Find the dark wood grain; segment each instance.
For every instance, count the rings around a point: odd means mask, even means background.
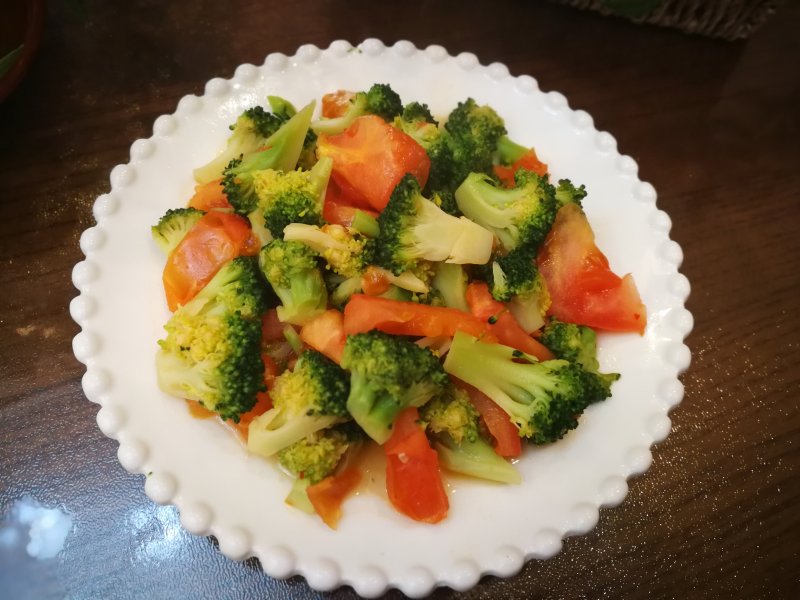
[[[800,8],[789,2],[747,42],[720,42],[533,1],[461,2],[426,1],[399,7],[364,0],[276,2],[109,2],[51,1],[40,53],[22,85],[0,107],[0,519],[7,525],[15,502],[26,496],[71,514],[76,525],[63,552],[52,560],[34,561],[18,546],[0,545],[0,598],[320,598],[300,578],[275,582],[264,575],[256,562],[234,563],[217,552],[212,539],[191,537],[180,529],[173,508],[156,508],[144,495],[140,478],[129,475],[117,464],[115,443],[102,436],[94,421],[97,407],[86,400],[79,385],[84,369],[72,356],[71,339],[79,330],[69,317],[72,266],[82,258],[77,238],[92,222],[93,199],[107,190],[109,169],[127,160],[130,141],[150,135],[155,117],[172,111],[183,94],[200,93],[209,77],[231,75],[239,63],[260,63],[269,52],[292,53],[303,42],[326,47],[333,39],[408,39],[421,47],[437,42],[453,53],[472,51],[485,63],[503,61],[514,74],[532,74],[544,90],[556,89],[593,116],[598,129],[612,131],[622,152],[638,160],[641,178],[652,182],[673,222],[671,236],[685,249],[683,268],[694,289],[687,306],[695,316],[692,366],[684,377],[686,398],[672,413],[672,434],[654,449],[653,464],[646,474],[630,481],[630,493],[620,507],[601,511],[599,526],[586,536],[566,539],[562,553],[549,561],[528,563],[518,576],[505,580],[487,577],[464,598],[791,598],[800,594],[800,320],[797,300],[800,289]],[[342,589],[327,597],[353,597],[352,590]],[[457,595],[441,589],[433,597]]]

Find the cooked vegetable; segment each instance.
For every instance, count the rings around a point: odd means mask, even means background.
[[[298,360],[293,371],[286,371],[276,379],[271,392],[273,408],[251,422],[248,437],[248,450],[262,456],[270,456],[313,434],[349,419],[346,403],[348,397],[349,385],[347,373],[325,356],[313,350],[306,350]]]
[[[448,380],[436,356],[429,350],[421,347],[406,339],[375,331],[348,336],[341,365],[350,372],[350,392],[347,401],[347,411],[364,431],[377,443],[382,444],[390,437],[394,420],[404,408],[421,406],[447,385]]]
[[[159,220],[157,224],[151,227],[151,231],[153,239],[165,255],[169,255],[172,251],[185,236],[188,232],[206,212],[193,208],[179,208],[177,209],[169,209]]]
[[[366,115],[375,115],[386,121],[390,121],[402,112],[403,108],[399,95],[387,84],[374,84],[368,91],[357,93],[348,98],[337,111],[341,114],[333,118],[324,118],[313,122],[311,126],[314,131],[319,134],[331,135],[340,133],[347,129],[356,118]]]

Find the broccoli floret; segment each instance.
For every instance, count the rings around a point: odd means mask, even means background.
[[[362,429],[377,443],[382,444],[390,437],[392,423],[399,412],[408,407],[420,407],[450,383],[437,358],[430,350],[423,348],[404,338],[375,331],[353,335],[347,338],[341,366],[350,371],[350,392],[347,402],[347,410]]]
[[[264,389],[263,380],[264,367],[261,357],[261,327],[260,318],[265,308],[265,287],[254,258],[239,257],[225,264],[205,287],[189,302],[177,310],[165,326],[167,337],[159,342],[160,349],[157,355],[157,371],[159,386],[166,393],[199,402],[208,409],[216,412],[226,419],[238,420],[240,414],[249,410],[255,404],[257,392]]]
[[[595,384],[602,394],[609,397],[611,384],[621,376],[616,373],[603,374],[599,372],[599,364],[596,354],[596,334],[594,330],[586,326],[562,322],[554,318],[550,318],[542,331],[541,342],[550,349],[557,358],[567,360],[582,366],[586,371],[595,376]]]
[[[505,251],[509,252],[518,247],[526,246],[535,250],[545,238],[555,218],[556,206],[553,186],[549,184],[547,177],[542,177],[532,172],[521,170],[517,172],[517,184],[513,189],[497,188],[488,176],[472,172],[458,188],[455,193],[456,200],[461,211],[472,220],[490,230],[497,236]]]
[[[428,433],[432,435],[434,446],[444,467],[454,472],[489,480],[507,483],[518,483],[521,479],[515,468],[496,453],[490,444],[480,436],[479,415],[470,401],[467,393],[451,385],[446,392],[436,397],[420,408],[420,419],[425,422]]]
[[[346,432],[341,430],[337,427],[332,427],[312,434],[280,450],[277,455],[279,463],[288,471],[298,479],[306,479],[312,484],[319,482],[333,472],[350,445],[350,439]]]
[[[287,371],[276,378],[270,393],[274,406],[251,422],[248,432],[248,450],[262,456],[270,456],[313,434],[348,419],[346,404],[349,388],[348,374],[332,361],[317,351],[307,350],[299,358],[293,371]]]
[[[520,435],[537,444],[544,444],[561,438],[566,433],[577,426],[577,418],[588,405],[606,397],[592,376],[577,364],[564,360],[552,360],[540,362],[535,357],[503,345],[486,343],[462,332],[457,331],[443,367],[450,374],[475,387],[497,403],[520,429]]]
[[[329,224],[321,227],[306,224],[292,223],[283,230],[284,240],[301,242],[319,254],[326,261],[328,269],[346,278],[358,276],[373,262],[373,246],[369,239],[353,230],[340,225]]]
[[[194,298],[180,309],[186,313],[193,315],[220,315],[225,313],[240,312],[244,318],[259,319],[266,308],[266,287],[255,257],[238,257],[225,264]]]
[[[544,316],[552,303],[544,278],[535,266],[535,254],[527,247],[520,247],[507,254],[495,257],[490,266],[486,271],[486,280],[493,297],[500,302],[507,302],[510,310],[522,328],[528,333],[538,330],[544,325]]]
[[[245,318],[238,312],[218,314],[193,314],[183,309],[178,309],[165,326],[167,337],[158,342],[160,347],[156,357],[157,377],[160,389],[170,395],[199,402],[206,408],[216,412],[223,418],[238,422],[239,416],[253,407],[256,401],[256,394],[264,389],[263,378],[264,367],[261,358],[261,325],[258,320]]]
[[[331,135],[341,133],[358,117],[370,114],[379,116],[385,121],[390,122],[404,111],[402,102],[398,94],[387,84],[375,84],[365,92],[357,92],[351,100],[348,108],[342,116],[328,119],[324,118],[316,121],[311,125],[313,130],[318,134]]]
[[[419,409],[420,420],[426,423],[426,430],[433,434],[448,434],[457,445],[466,442],[474,442],[480,437],[478,422],[479,414],[470,401],[467,393],[451,385],[445,392],[436,396]]]
[[[415,122],[438,124],[431,113],[429,108],[426,104],[415,101],[412,101],[403,107],[403,111],[400,117],[404,122]]]
[[[452,138],[452,147],[456,165],[460,167],[454,174],[458,182],[462,181],[469,172],[478,172],[487,173],[491,172],[494,155],[500,139],[506,132],[504,121],[491,107],[478,105],[471,97],[457,106],[450,114],[445,124],[445,128]]]
[[[263,147],[267,139],[275,133],[286,120],[277,115],[269,112],[260,106],[246,109],[229,128],[232,132],[228,139],[226,147],[221,153],[210,162],[194,171],[195,179],[200,183],[205,183],[220,177],[223,170],[234,158],[250,155]]]
[[[252,175],[253,189],[256,200],[254,211],[260,212],[263,217],[265,227],[271,234],[273,238],[282,238],[285,227],[291,223],[322,224],[322,212],[325,193],[332,170],[333,162],[329,157],[322,157],[310,171],[294,170],[285,172],[272,169],[259,170]]]
[[[577,188],[567,179],[558,180],[558,184],[555,190],[555,197],[558,208],[559,208],[569,203],[575,203],[581,206],[583,200],[587,194],[584,184]]]
[[[387,205],[378,218],[380,233],[376,240],[376,262],[396,274],[416,269],[420,261],[443,261],[460,264],[484,264],[489,260],[493,242],[492,233],[468,219],[455,217],[444,212],[431,201],[423,196],[418,183],[412,175],[406,174],[394,189]]]
[[[292,117],[250,153],[240,153],[232,156],[221,170],[223,188],[229,201],[237,213],[246,215],[255,209],[257,205],[254,182],[254,177],[257,172],[267,169],[282,171],[294,170],[304,146],[315,103],[313,102]]]
[[[319,267],[317,254],[303,243],[278,239],[271,242],[262,248],[259,254],[259,265],[262,272],[281,302],[281,306],[277,307],[277,313],[280,320],[296,325],[302,325],[327,309],[327,290]]]
[[[159,220],[157,224],[151,227],[151,232],[153,239],[165,255],[169,255],[193,226],[206,212],[193,208],[179,208],[177,209],[169,209]]]

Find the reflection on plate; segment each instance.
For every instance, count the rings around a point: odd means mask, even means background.
[[[98,224],[82,233],[81,247],[87,259],[75,266],[72,280],[81,293],[71,304],[71,314],[82,330],[73,341],[75,356],[88,367],[82,383],[87,398],[102,405],[96,418],[101,431],[119,441],[119,460],[130,472],[147,474],[145,490],[154,501],[178,505],[183,526],[194,534],[215,534],[222,552],[235,559],[256,555],[269,575],[282,578],[301,573],[313,588],[325,591],[347,583],[363,596],[376,596],[393,586],[416,598],[442,584],[462,591],[476,584],[482,574],[514,575],[529,558],[545,559],[559,552],[564,535],[585,533],[596,525],[599,507],[619,504],[627,493],[627,478],[649,468],[651,444],[665,438],[671,427],[667,412],[682,399],[683,388],[677,377],[688,366],[690,355],[682,341],[692,327],[692,316],[684,307],[690,284],[677,270],[682,258],[681,248],[669,238],[670,218],[656,208],[654,188],[638,179],[636,161],[617,152],[613,136],[596,130],[588,113],[571,110],[561,93],[543,93],[530,76],[512,77],[503,64],[482,65],[472,53],[453,57],[437,45],[421,50],[406,41],[387,47],[372,38],[355,47],[339,40],[325,50],[303,45],[293,57],[272,53],[261,66],[241,65],[232,79],[211,79],[203,96],[184,96],[173,114],[157,118],[152,137],[132,143],[130,163],[113,168],[110,192],[98,198],[93,209]],[[150,239],[149,228],[168,208],[178,206],[193,193],[192,169],[210,159],[223,146],[228,126],[245,107],[264,103],[267,94],[279,94],[300,106],[332,89],[363,89],[376,82],[389,82],[404,100],[426,101],[435,114],[444,114],[467,96],[492,106],[505,118],[511,137],[534,147],[555,178],[567,177],[588,187],[585,209],[614,271],[633,274],[649,313],[646,335],[599,335],[599,356],[603,369],[622,373],[611,398],[586,410],[579,428],[551,447],[529,449],[517,465],[525,480],[520,486],[502,486],[459,479],[450,480],[451,512],[446,522],[433,526],[415,523],[397,514],[371,485],[346,503],[338,531],[330,531],[317,519],[283,504],[291,482],[270,463],[246,453],[244,447],[218,422],[192,419],[183,403],[160,393],[155,381],[154,353],[168,316],[160,280],[163,258]]]

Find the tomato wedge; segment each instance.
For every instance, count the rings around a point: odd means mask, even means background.
[[[342,134],[328,136],[319,135],[317,151],[319,157],[328,156],[334,160],[332,178],[342,192],[354,202],[363,203],[380,212],[386,205],[393,190],[402,177],[411,172],[423,188],[427,180],[430,168],[430,161],[425,151],[413,138],[374,115],[358,117]]]
[[[204,184],[197,185],[195,188],[195,193],[189,202],[188,206],[194,208],[205,211],[216,209],[232,209],[232,205],[229,202],[222,186],[221,179],[217,179]]]
[[[346,341],[344,330],[342,313],[334,309],[329,309],[306,323],[300,331],[300,339],[310,347],[324,354],[338,364],[342,358]]]
[[[486,322],[457,309],[430,306],[413,302],[401,301],[355,293],[346,305],[344,311],[344,331],[347,336],[376,329],[390,334],[426,337],[451,337],[460,330],[473,336],[486,338],[488,333],[490,341],[495,341]]]
[[[472,314],[483,322],[496,321],[488,326],[500,344],[506,345],[535,356],[540,360],[549,360],[554,358],[551,352],[542,344],[526,333],[518,323],[512,313],[500,302],[493,298],[485,282],[474,281],[467,286],[466,299]]]
[[[321,103],[322,117],[327,118],[335,118],[343,116],[347,111],[351,104],[352,99],[356,96],[354,92],[343,90],[339,90],[332,93],[323,94]]]
[[[610,331],[643,333],[646,326],[646,309],[642,302],[635,284],[630,274],[621,278],[610,270],[608,259],[596,246],[592,229],[582,209],[577,204],[567,204],[559,210],[552,228],[539,252],[537,263],[546,282],[552,299],[550,314],[563,321],[579,324]]]
[[[334,180],[330,180],[326,192],[323,208],[323,219],[329,223],[341,225],[347,227],[351,227],[356,210],[361,210],[374,217],[377,218],[378,214],[367,204],[360,204],[346,195]]]
[[[480,414],[487,428],[495,441],[494,450],[501,457],[512,458],[520,456],[522,452],[522,446],[518,428],[510,419],[507,413],[497,404],[482,392],[460,380],[454,378],[455,385],[468,393],[471,403]]]
[[[494,165],[493,169],[495,174],[507,188],[513,188],[515,184],[515,174],[518,170],[523,169],[534,172],[541,176],[547,175],[548,170],[547,165],[539,160],[534,150],[530,149],[518,159],[511,166],[498,165]]]
[[[423,429],[418,422],[419,416],[417,409],[412,407],[401,412],[395,420],[392,435],[384,445],[386,457],[386,476],[387,494],[392,505],[401,513],[417,521],[429,523],[437,523],[446,517],[449,507],[449,503],[442,480],[437,452],[431,448]]]
[[[335,529],[341,516],[341,506],[344,500],[357,489],[362,477],[361,471],[351,467],[344,470],[340,473],[330,476],[315,484],[308,486],[306,493],[315,511],[330,528]]]
[[[252,253],[251,229],[246,219],[237,215],[216,211],[212,211],[203,216],[190,230],[168,257],[162,277],[169,309],[173,311],[193,298],[213,277],[225,263],[240,255]]]

